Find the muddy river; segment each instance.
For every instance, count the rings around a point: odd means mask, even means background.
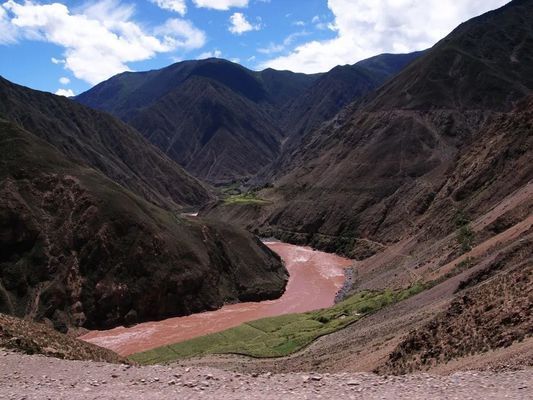
[[[80,339],[105,347],[125,356],[157,347],[228,329],[249,321],[271,316],[315,310],[333,305],[335,296],[344,283],[344,269],[354,262],[335,255],[313,250],[310,248],[275,242],[266,242],[268,246],[282,257],[290,274],[286,291],[280,299],[253,303],[243,303],[228,305],[218,310],[169,319],[161,321],[144,323],[128,328],[120,327],[105,331],[93,331],[85,335]]]

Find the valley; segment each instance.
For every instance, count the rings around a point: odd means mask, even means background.
[[[447,3],[452,12],[439,15],[413,0],[407,13],[397,1],[373,15],[360,11],[376,2],[317,0],[335,18],[327,25],[322,14],[307,16],[305,21],[286,21],[296,33],[257,49],[254,57],[221,59],[229,50],[208,49],[189,60],[184,55],[207,40],[191,21],[203,13],[223,15],[232,8],[243,8],[224,21],[205,17],[232,39],[232,51],[253,51],[248,38],[273,30],[268,20],[244,18],[253,7],[271,8],[270,2],[251,2],[219,8],[206,6],[211,0],[185,0],[171,3],[149,2],[101,1],[75,9],[63,3],[11,2],[0,4],[0,49],[12,50],[28,40],[37,45],[70,35],[52,35],[46,30],[89,25],[111,34],[94,48],[65,49],[61,59],[49,54],[53,68],[71,72],[80,66],[80,53],[113,52],[82,91],[59,89],[56,95],[0,78],[0,398],[240,398],[407,398],[530,398],[533,377],[533,0]],[[143,26],[132,23],[137,8],[178,15],[143,36]],[[311,52],[319,54],[293,71],[273,68],[259,59],[282,66]],[[24,78],[45,79],[48,69],[19,64]],[[83,68],[74,78],[60,77],[61,85],[79,84],[89,69]],[[369,29],[366,19],[390,16]],[[409,28],[409,43],[393,33]],[[17,74],[0,60],[0,73]],[[327,69],[307,71],[312,65],[332,63]],[[369,35],[349,34],[355,25]],[[432,17],[418,21],[413,10]],[[241,20],[241,30],[226,23]],[[76,37],[85,44],[93,34]],[[178,37],[194,34],[193,42]]]
[[[285,292],[279,299],[260,302],[227,305],[216,311],[202,313],[163,321],[140,324],[130,328],[116,328],[109,331],[91,332],[81,337],[81,339],[114,351],[124,356],[145,351],[157,347],[180,342],[235,327],[244,323],[267,317],[310,311],[332,306],[335,296],[344,283],[344,269],[354,263],[350,260],[302,247],[275,242],[267,242],[268,247],[279,254],[286,266],[290,276]]]

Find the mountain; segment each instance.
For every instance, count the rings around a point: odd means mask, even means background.
[[[359,62],[353,65],[338,66],[317,78],[311,86],[288,105],[284,120],[283,127],[287,137],[280,154],[272,164],[265,167],[256,181],[272,180],[273,176],[277,176],[285,172],[294,154],[299,153],[303,138],[309,133],[319,128],[321,124],[331,119],[347,105],[369,94],[403,69],[409,64],[421,56],[424,52],[415,52],[407,54],[382,54]]]
[[[479,204],[480,208],[473,207],[467,198],[452,196],[453,190],[445,185],[461,156],[478,143],[487,147],[490,139],[487,134],[501,113],[512,112],[516,102],[528,95],[533,88],[533,71],[529,66],[533,60],[533,3],[529,1],[514,1],[503,7],[466,22],[371,95],[348,106],[331,121],[306,136],[298,149],[284,165],[284,172],[268,186],[274,186],[255,194],[267,201],[242,207],[225,204],[210,210],[208,214],[239,221],[248,228],[300,243],[309,243],[322,248],[361,258],[367,257],[398,241],[414,237],[424,244],[455,231],[454,216],[463,208],[476,215],[495,205],[495,201],[518,189],[518,183],[496,192],[497,196]],[[508,177],[495,175],[469,182],[468,194],[474,195],[488,180],[505,183]],[[528,169],[521,183],[530,178]],[[440,213],[432,214],[435,208],[440,208]],[[514,159],[504,159],[510,165]]]
[[[218,185],[250,178],[275,160],[281,152],[286,138],[310,125],[318,125],[335,114],[348,102],[375,88],[417,56],[413,55],[382,55],[353,66],[340,67],[326,74],[307,75],[269,69],[259,72],[249,70],[239,65],[221,59],[211,59],[178,63],[157,71],[120,74],[78,96],[76,100],[91,107],[112,113],[135,127],[151,142],[195,176]],[[305,122],[310,113],[312,117]]]
[[[288,107],[286,131],[291,132],[291,136],[301,136],[326,121],[332,118],[345,106],[373,91],[420,56],[423,52],[415,52],[407,54],[383,54],[359,62],[353,65],[338,66],[321,76],[303,93],[296,98]]]
[[[151,200],[164,199],[159,187],[185,189],[184,195],[195,188],[207,198],[203,186],[146,142],[134,130],[106,115],[59,97],[29,90],[2,81],[1,116],[13,120],[0,119],[0,248],[0,312],[37,321],[44,321],[62,331],[75,327],[99,329],[215,309],[228,302],[278,298],[283,293],[287,279],[286,271],[279,258],[252,235],[223,223],[183,218],[175,207],[161,207]],[[144,177],[143,169],[157,168],[155,180],[150,169]],[[192,189],[180,186],[192,181]]]
[[[136,131],[127,125],[105,113],[95,111],[62,97],[29,89],[0,78],[0,117],[11,121],[47,141],[71,158],[91,166],[135,193],[158,205],[170,208],[189,206],[197,207],[212,200],[213,196],[205,185],[192,177],[155,147],[151,145]]]
[[[531,364],[531,301],[533,261],[533,73],[533,1],[515,0],[503,7],[466,22],[373,93],[349,105],[330,121],[305,136],[299,150],[288,157],[281,172],[266,185],[249,192],[242,203],[226,201],[207,208],[200,213],[238,223],[257,233],[344,254],[360,259],[348,276],[345,295],[423,287],[419,294],[386,308],[314,343],[309,349],[271,364],[262,360],[259,368],[280,373],[297,369],[309,371],[372,371],[384,374],[406,374],[415,371],[447,371],[483,368],[514,368]]]
[[[257,73],[225,60],[208,59],[199,61],[188,61],[175,64],[161,70],[146,72],[121,74],[78,96],[77,101],[89,106],[113,113],[136,128],[150,141],[194,175],[215,184],[226,183],[251,176],[275,157],[278,153],[283,134],[275,120],[276,108],[281,106],[295,95],[302,92],[315,78],[311,76],[271,70]]]
[[[284,291],[285,271],[277,257],[250,235],[220,224],[188,220],[144,201],[92,169],[70,161],[54,148],[28,132],[4,121],[0,125],[2,153],[6,154],[1,167],[2,193],[0,205],[1,237],[1,312],[38,320],[49,319],[58,326],[111,327],[119,324],[158,319],[220,307],[227,300],[252,300],[277,297]]]

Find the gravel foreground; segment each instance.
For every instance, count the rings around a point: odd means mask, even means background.
[[[385,377],[365,373],[351,374],[311,374],[297,373],[273,375],[269,374],[244,375],[215,369],[194,369],[175,366],[155,366],[139,367],[80,361],[68,361],[40,356],[32,356],[0,351],[0,399],[226,399],[418,399],[530,399],[533,386],[533,369],[503,372],[462,372],[447,376],[420,374],[397,377],[393,376]]]

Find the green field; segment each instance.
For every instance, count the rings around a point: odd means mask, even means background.
[[[231,195],[224,198],[224,204],[253,204],[262,205],[269,204],[269,201],[259,198],[256,193],[252,192],[245,193],[236,195]]]
[[[305,347],[318,338],[341,329],[358,320],[365,315],[376,311],[388,305],[405,299],[424,290],[423,284],[417,284],[409,288],[399,291],[367,292],[361,292],[330,308],[299,314],[292,314],[253,321],[225,331],[200,337],[187,341],[154,349],[149,351],[132,355],[130,359],[141,364],[152,364],[170,362],[180,359],[209,354],[218,354],[231,353],[263,358],[285,356],[295,352]]]

